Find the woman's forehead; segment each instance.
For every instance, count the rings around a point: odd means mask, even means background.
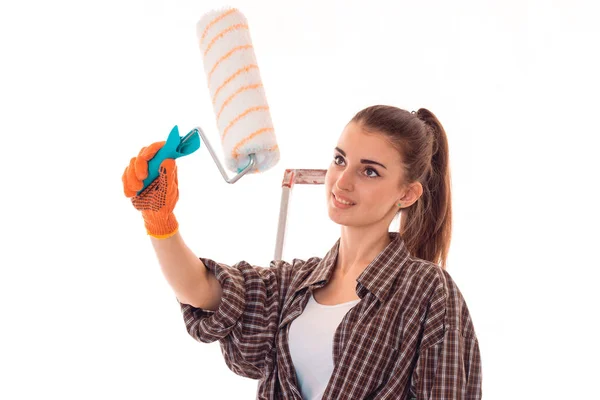
[[[392,145],[389,140],[384,134],[371,131],[367,132],[359,125],[355,123],[350,123],[345,128],[338,140],[337,147],[345,152],[348,157],[365,158],[372,158],[376,157],[381,159],[385,159],[389,163],[398,161],[399,153]]]

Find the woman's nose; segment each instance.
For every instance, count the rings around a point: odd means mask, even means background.
[[[336,186],[339,190],[348,191],[352,191],[354,186],[351,175],[348,169],[347,169],[342,172],[341,172],[336,181]]]

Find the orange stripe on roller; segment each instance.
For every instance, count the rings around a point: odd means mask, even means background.
[[[218,40],[228,33],[235,30],[240,29],[248,29],[248,25],[246,24],[236,24],[225,29],[218,34],[212,39],[204,53],[204,57],[212,47],[217,40]]]
[[[264,110],[266,111],[270,110],[268,106],[255,106],[257,107],[253,107],[249,108],[240,114],[230,122],[226,128],[224,130],[222,135],[221,140],[224,140],[225,136],[230,128],[238,121],[242,118],[248,114],[252,112]]]
[[[240,93],[249,90],[258,88],[263,86],[262,83],[260,84],[255,84],[242,87],[239,89],[228,98],[226,99],[221,107],[221,108],[217,115],[217,120],[219,120],[221,114],[228,103],[232,101],[232,99]]]
[[[208,80],[209,82],[213,73],[216,69],[219,64],[229,57],[234,53],[241,50],[248,49],[250,49],[254,46],[250,45],[242,45],[244,46],[240,46],[236,47],[230,51],[218,60],[212,68],[208,75],[207,81]]]
[[[224,81],[224,83],[216,90],[212,100],[213,104],[214,105],[218,94],[224,86],[225,86],[243,72],[247,72],[251,69],[257,69],[258,67],[257,65],[253,64],[241,68]]]
[[[270,127],[271,128],[262,128],[258,130],[246,137],[237,144],[236,144],[231,153],[233,158],[238,158],[236,157],[240,155],[239,154],[237,150],[246,143],[251,140],[255,137],[266,132],[273,131],[274,131],[274,128]],[[272,148],[268,150],[272,152],[273,146]]]
[[[220,15],[214,19],[208,24],[203,33],[200,40],[200,44],[202,42],[206,36],[209,29],[218,22],[223,19],[229,15],[238,11],[237,9],[232,9]]]

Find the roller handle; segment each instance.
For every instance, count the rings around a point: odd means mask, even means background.
[[[148,176],[143,182],[143,188],[137,192],[138,196],[151,183],[157,178],[159,177],[159,169],[161,164],[165,159],[170,158],[174,159],[191,154],[200,148],[200,138],[197,129],[194,129],[183,137],[179,136],[178,126],[176,124],[169,135],[165,144],[148,163]]]

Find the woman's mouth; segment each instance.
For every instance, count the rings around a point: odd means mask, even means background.
[[[356,204],[354,203],[348,202],[340,199],[339,201],[336,196],[332,192],[332,201],[334,206],[341,209],[346,209],[351,207]]]

